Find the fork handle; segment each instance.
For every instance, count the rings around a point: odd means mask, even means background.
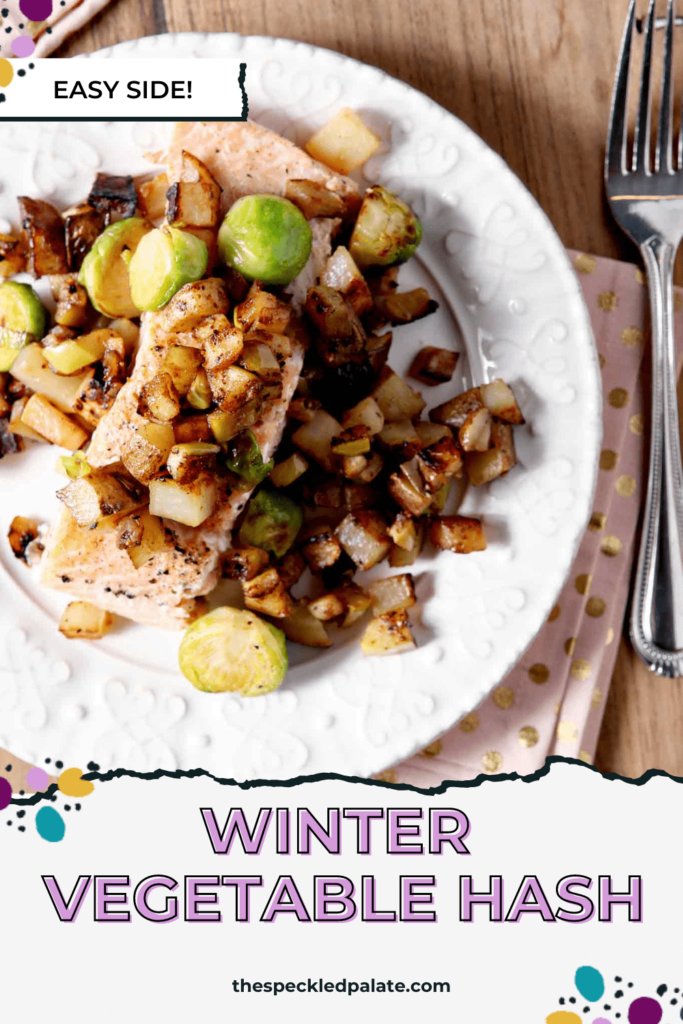
[[[652,406],[649,474],[642,535],[636,574],[630,626],[632,642],[636,651],[652,672],[672,678],[683,675],[683,486],[676,382],[673,322],[673,270],[677,247],[653,237],[641,247],[648,275],[651,312],[652,352]]]

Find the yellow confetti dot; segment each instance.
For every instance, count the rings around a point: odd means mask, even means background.
[[[679,312],[683,307],[683,297],[677,289],[674,293],[674,300],[673,304],[674,312]]]
[[[616,482],[616,490],[619,495],[623,497],[629,497],[634,494],[636,487],[636,481],[632,476],[624,474],[619,477]]]
[[[594,708],[599,707],[603,700],[603,693],[600,687],[596,686],[593,691],[591,698],[591,706]]]
[[[605,646],[609,646],[613,642],[615,634],[614,629],[611,627],[607,630]]]
[[[542,663],[534,663],[528,670],[528,674],[531,681],[538,685],[546,684],[550,676],[550,672],[547,666]]]
[[[573,657],[576,647],[576,642],[577,642],[575,637],[570,637],[565,641],[564,648],[565,652],[568,657]]]
[[[590,754],[585,750],[581,749],[579,753],[579,759],[585,763],[590,764],[592,763],[592,759]]]
[[[596,267],[597,263],[595,258],[588,254],[581,254],[576,257],[574,265],[578,272],[584,274],[589,274],[593,273]]]
[[[599,364],[601,371],[605,366],[607,361],[603,354],[599,353],[598,356],[599,360]]]
[[[593,578],[593,574],[581,574],[575,578],[575,588],[578,593],[582,595],[585,595],[589,592]]]
[[[614,311],[617,307],[618,301],[617,295],[612,291],[606,291],[599,294],[598,299],[598,305],[603,311],[608,312]]]
[[[644,339],[643,331],[639,327],[632,326],[624,329],[621,334],[621,340],[624,345],[628,347],[636,347],[642,344]]]
[[[585,659],[580,658],[574,660],[571,667],[571,674],[574,679],[578,681],[584,681],[588,679],[592,670],[590,662]]]
[[[5,87],[9,86],[13,79],[14,75],[13,67],[10,61],[4,58],[0,58],[0,87]]]
[[[504,686],[499,686],[493,691],[492,699],[497,707],[504,710],[510,709],[514,705],[515,699],[515,693],[510,687]]]
[[[539,740],[539,734],[537,729],[532,726],[524,726],[519,731],[519,743],[524,748],[530,748],[536,745]]]
[[[606,514],[601,512],[594,512],[588,525],[588,529],[593,532],[598,532],[605,528],[607,520]]]
[[[609,404],[614,408],[621,409],[629,402],[629,394],[627,390],[620,387],[618,387],[611,390],[608,396]]]
[[[491,774],[495,773],[500,770],[503,762],[502,756],[498,751],[492,750],[487,752],[482,756],[481,763],[486,773]]]
[[[95,788],[93,783],[82,778],[83,774],[81,768],[70,768],[63,771],[58,778],[58,787],[61,793],[64,795],[76,798],[82,798],[91,794]]]
[[[613,535],[607,535],[602,540],[601,545],[601,549],[604,554],[613,557],[617,556],[621,553],[623,546],[621,540],[617,537]]]
[[[642,414],[633,414],[629,420],[629,428],[632,433],[637,436],[642,436],[644,432],[644,418]]]
[[[606,603],[601,597],[590,597],[586,604],[586,614],[594,618],[602,617],[606,609]]]
[[[561,609],[559,604],[554,606],[549,615],[548,620],[549,623],[555,622],[559,618],[561,613]]]
[[[429,758],[438,756],[442,751],[442,742],[440,739],[435,741],[421,751],[421,755]]]
[[[617,453],[611,450],[604,450],[601,452],[599,465],[601,470],[610,471],[614,469],[617,463],[618,459]]]
[[[465,733],[471,733],[475,731],[479,728],[480,721],[476,712],[473,712],[463,717],[459,724],[459,728]]]
[[[635,277],[638,284],[645,285],[645,276],[640,268],[636,268]]]
[[[581,1018],[575,1013],[567,1011],[557,1011],[550,1014],[546,1019],[546,1024],[581,1024]]]
[[[572,721],[565,720],[558,723],[557,730],[557,736],[559,741],[565,744],[570,744],[576,741],[578,737],[578,731],[576,726]]]
[[[388,769],[375,775],[374,779],[385,783],[396,784],[398,780],[396,769]]]

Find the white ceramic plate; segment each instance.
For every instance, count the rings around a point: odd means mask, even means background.
[[[601,435],[599,375],[596,352],[580,290],[560,242],[540,208],[500,158],[461,122],[418,92],[378,70],[325,50],[281,40],[186,34],[124,43],[97,56],[238,56],[248,63],[246,83],[252,117],[301,143],[342,104],[356,108],[385,141],[381,153],[365,167],[360,180],[384,182],[414,205],[426,230],[418,259],[402,272],[402,284],[424,283],[441,304],[438,314],[397,331],[390,362],[401,373],[423,341],[458,348],[463,380],[502,375],[515,387],[529,424],[517,432],[520,465],[505,479],[467,495],[464,510],[485,517],[489,550],[466,557],[444,554],[415,564],[420,602],[417,652],[395,658],[371,659],[361,656],[356,638],[343,637],[329,653],[294,648],[294,665],[280,691],[259,699],[199,694],[175,668],[178,636],[124,623],[100,643],[68,642],[55,628],[65,599],[38,588],[31,573],[12,557],[4,538],[13,514],[50,514],[54,504],[56,450],[38,447],[0,463],[0,744],[32,762],[47,755],[71,763],[147,770],[201,767],[226,778],[284,778],[328,770],[366,777],[421,749],[477,705],[517,661],[544,622],[565,579],[590,511]],[[149,169],[141,155],[162,141],[167,125],[0,125],[0,217],[16,223],[16,194],[34,194],[64,206],[84,196],[98,167],[118,174]],[[430,390],[429,404],[441,403],[454,389],[449,385]]]

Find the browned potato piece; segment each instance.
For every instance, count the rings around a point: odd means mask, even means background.
[[[148,419],[161,423],[169,422],[179,415],[180,409],[180,400],[170,373],[160,371],[141,389],[138,410],[139,414]]]
[[[190,283],[181,288],[159,314],[160,320],[159,325],[166,333],[180,333],[190,331],[198,325],[204,318],[217,313],[227,313],[229,306],[229,300],[224,282],[219,278],[208,278],[208,279]]]
[[[43,396],[38,394],[32,394],[21,413],[21,419],[24,425],[35,431],[42,437],[55,444],[73,451],[78,450],[89,438],[89,434]]]
[[[409,370],[409,375],[424,384],[434,386],[450,381],[453,375],[460,354],[449,350],[432,346],[427,346],[417,353]]]
[[[321,408],[321,402],[315,399],[309,398],[295,398],[290,402],[287,413],[289,417],[303,423],[310,423],[314,416],[317,410]]]
[[[179,396],[187,395],[202,364],[203,355],[198,349],[180,345],[174,345],[169,347],[162,363],[161,370],[170,375],[176,391]]]
[[[393,325],[410,323],[434,312],[438,307],[438,303],[431,299],[426,289],[418,288],[408,292],[395,292],[386,296],[377,297],[374,302],[374,307],[381,317]]]
[[[392,611],[405,610],[414,605],[416,601],[412,574],[408,573],[389,577],[374,582],[368,587],[373,607],[373,615],[378,616]]]
[[[345,605],[337,593],[327,593],[307,602],[309,610],[314,617],[324,622],[330,621],[342,615],[345,610]]]
[[[220,217],[220,198],[221,190],[218,185],[200,181],[196,182],[176,182],[169,187],[166,198],[166,220],[175,227],[216,228]]]
[[[386,332],[381,335],[372,334],[368,336],[366,343],[366,353],[372,368],[376,374],[380,374],[386,365],[393,338],[393,332]]]
[[[98,173],[87,201],[89,205],[99,212],[104,214],[108,222],[111,218],[111,214],[115,212],[122,218],[130,218],[135,214],[138,198],[132,176],[117,176]]]
[[[380,454],[376,452],[372,452],[368,459],[366,467],[360,472],[356,478],[358,482],[369,484],[376,478],[383,468],[384,464],[384,460]]]
[[[305,148],[310,155],[340,173],[347,174],[364,164],[380,147],[382,141],[364,122],[352,108],[345,107],[338,110],[309,140]]]
[[[143,422],[137,426],[136,430],[127,441],[121,457],[123,465],[134,478],[145,484],[162,468],[175,442],[173,427],[169,423],[161,424],[149,422]]]
[[[173,421],[173,431],[175,436],[175,440],[179,443],[206,441],[211,441],[214,437],[209,422],[208,417],[203,415],[179,417]]]
[[[450,550],[456,553],[467,553],[486,550],[487,544],[481,521],[476,518],[457,515],[434,517],[429,524],[429,537],[433,545],[442,550]]]
[[[21,240],[8,235],[0,234],[0,280],[17,274],[24,270],[25,264],[25,257]]]
[[[297,604],[289,615],[280,620],[279,624],[288,639],[302,645],[319,648],[328,648],[332,642],[326,632],[323,623],[312,615],[307,606],[306,601],[302,600]]]
[[[290,485],[307,471],[309,467],[308,461],[299,453],[295,452],[282,462],[275,465],[270,474],[270,479],[276,487],[285,487]]]
[[[174,445],[169,452],[166,462],[168,470],[173,479],[183,484],[191,483],[201,474],[215,470],[217,454],[222,450],[218,445],[206,442],[188,442]]]
[[[444,424],[421,421],[414,424],[423,447],[428,447],[436,443],[444,438],[452,438],[452,432],[450,428]]]
[[[384,447],[390,451],[393,456],[399,456],[406,460],[410,459],[421,450],[422,444],[411,419],[400,419],[386,423],[379,435],[379,439]]]
[[[230,549],[223,558],[223,576],[228,579],[249,581],[263,572],[269,564],[270,559],[268,553],[257,547],[251,546],[247,547]]]
[[[29,398],[24,397],[13,402],[11,409],[10,418],[7,429],[9,434],[40,442],[46,442],[46,439],[39,434],[33,429],[23,422],[22,415]],[[3,447],[12,447],[7,441],[3,441]]]
[[[385,558],[391,547],[391,541],[387,533],[387,525],[382,515],[376,511],[360,510],[348,514],[336,528],[335,533],[343,548],[360,570],[370,569]]]
[[[486,408],[471,411],[458,431],[458,437],[460,445],[465,452],[475,451],[482,452],[488,450],[490,444],[492,417]]]
[[[371,397],[366,397],[342,415],[342,424],[345,429],[360,426],[365,427],[369,435],[379,434],[384,426],[384,416],[375,399]]]
[[[291,550],[281,559],[277,566],[279,574],[284,586],[289,590],[296,584],[306,570],[307,566],[303,556],[297,551]]]
[[[333,527],[323,520],[314,520],[304,528],[301,550],[303,556],[311,569],[315,573],[331,566],[338,560],[342,552],[342,547],[334,532]]]
[[[292,436],[293,443],[316,461],[328,472],[334,472],[336,468],[336,460],[331,446],[333,440],[341,431],[341,426],[337,420],[324,410],[318,409],[309,423],[304,423]]]
[[[170,476],[156,477],[149,482],[149,509],[153,515],[172,520],[190,527],[197,527],[213,514],[218,498],[217,480],[213,473],[201,472],[189,481],[181,483]]]
[[[53,296],[57,302],[55,314],[55,320],[58,325],[69,328],[79,327],[83,325],[87,317],[88,297],[85,288],[78,282],[76,273],[64,275],[55,275],[51,277],[50,283]]]
[[[8,540],[11,548],[16,558],[28,563],[27,554],[27,548],[39,537],[39,525],[36,520],[20,516],[15,516],[11,522],[8,534]]]
[[[64,215],[64,226],[68,269],[72,272],[79,271],[85,257],[92,247],[95,241],[105,228],[105,216],[88,204],[81,204],[70,209]]]
[[[335,478],[330,478],[317,483],[312,489],[308,484],[304,489],[304,498],[312,508],[339,509],[343,506],[343,487],[341,481]]]
[[[339,625],[343,628],[348,628],[355,624],[369,609],[371,602],[370,596],[354,582],[350,580],[334,591],[344,604],[345,609],[344,616]]]
[[[469,481],[474,486],[479,486],[505,474],[515,465],[517,460],[512,425],[494,420],[491,429],[491,442],[493,447],[483,453],[468,453],[465,457],[465,467]]]
[[[239,358],[239,365],[258,376],[264,384],[271,386],[282,383],[282,372],[278,360],[270,346],[263,344],[249,344],[244,346]]]
[[[484,407],[480,387],[474,387],[440,405],[430,410],[429,417],[431,421],[449,426],[452,430],[459,431],[470,413]]]
[[[212,435],[218,444],[222,444],[232,439],[238,432],[251,426],[261,417],[262,407],[261,399],[257,397],[234,410],[217,410],[209,414],[208,421]]]
[[[462,456],[451,437],[446,437],[424,449],[418,454],[417,462],[419,471],[428,494],[433,494],[444,486],[447,481],[454,476],[461,475],[463,466]]]
[[[140,505],[141,495],[130,484],[111,473],[103,472],[92,472],[87,476],[73,479],[63,488],[57,492],[57,496],[67,507],[79,526],[90,527],[111,516],[132,511]]]
[[[342,457],[341,465],[342,469],[342,475],[348,479],[354,479],[360,476],[369,467],[369,458],[365,455],[361,454]]]
[[[414,518],[404,512],[399,512],[394,521],[389,527],[387,531],[395,544],[407,551],[411,551],[417,543],[417,531]]]
[[[112,615],[85,601],[75,601],[68,604],[62,615],[59,626],[59,630],[65,638],[93,640],[101,639],[110,629],[114,620]]]
[[[392,568],[403,568],[412,565],[421,553],[424,539],[424,520],[415,520],[415,529],[416,533],[415,542],[411,550],[408,550],[396,544],[393,546],[389,556],[389,563]]]
[[[411,464],[404,464],[399,472],[393,473],[390,477],[388,483],[388,489],[391,496],[398,505],[406,512],[413,516],[420,516],[429,506],[431,502],[431,495],[425,493],[424,486],[421,480],[416,481],[412,472],[406,472],[404,467]]]
[[[245,333],[257,329],[270,333],[281,334],[287,329],[291,316],[291,309],[277,299],[277,297],[252,285],[247,298],[234,310],[234,324]]]
[[[156,516],[151,514],[148,508],[137,511],[131,518],[138,519],[142,527],[142,535],[139,543],[132,547],[126,549],[129,558],[136,569],[140,568],[156,555],[173,547],[174,541],[172,535],[166,531],[161,520]]]
[[[66,274],[69,270],[66,253],[64,229],[64,224],[60,215],[52,205],[42,200],[36,200],[21,195],[18,199],[22,227],[28,252],[28,271],[36,278],[52,274]]]
[[[221,365],[227,365],[235,361],[242,350],[243,336],[240,330],[233,327],[226,315],[221,313],[205,317],[190,333],[181,335],[181,343],[190,345],[203,351],[207,368],[214,368]]]
[[[139,185],[137,189],[138,205],[143,215],[149,220],[158,220],[164,216],[166,207],[166,196],[169,186],[169,182],[166,173],[161,173],[152,179]]]
[[[293,613],[295,605],[293,600],[287,591],[276,568],[272,567],[250,580],[243,581],[242,586],[246,607],[258,612],[277,618],[283,618],[289,616]]]
[[[380,375],[378,383],[373,390],[372,395],[380,408],[387,422],[405,419],[414,419],[420,415],[426,404],[421,395],[411,387],[389,367],[385,367]]]
[[[308,290],[305,306],[306,312],[316,332],[316,346],[321,357],[327,366],[336,367],[353,360],[359,359],[363,355],[365,347],[365,332],[353,308],[339,291],[320,284]]]
[[[256,375],[234,365],[230,365],[207,371],[208,380],[215,401],[222,410],[228,412],[234,411],[259,398],[262,390],[262,383]]]
[[[366,281],[351,255],[344,246],[338,246],[329,258],[320,276],[320,284],[340,292],[356,313],[360,317],[373,307],[373,299]]]
[[[481,394],[484,403],[492,415],[508,423],[515,425],[520,425],[524,423],[524,418],[512,391],[508,384],[499,378],[488,384],[481,386]]]
[[[396,654],[415,649],[416,645],[410,628],[407,613],[403,610],[389,612],[373,618],[367,628],[361,640],[361,649],[365,655],[374,656]]]
[[[291,179],[286,183],[284,196],[299,208],[307,219],[312,219],[316,217],[343,217],[346,211],[346,205],[343,198],[337,193],[328,188],[323,183],[305,179]]]
[[[360,483],[344,484],[342,503],[344,508],[350,511],[358,509],[372,508],[378,505],[379,497],[377,490],[366,484]]]

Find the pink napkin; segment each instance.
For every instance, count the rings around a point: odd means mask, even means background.
[[[88,22],[107,4],[109,0],[3,0],[0,7],[4,13],[0,18],[0,56],[8,58],[45,57],[59,46],[71,34]]]
[[[420,754],[378,777],[428,788],[448,779],[469,780],[484,772],[529,774],[543,766],[546,756],[555,754],[592,763],[627,605],[645,470],[643,361],[648,299],[643,275],[636,265],[570,252],[590,314],[600,358],[604,398],[604,438],[593,514],[566,584],[545,626],[519,663],[481,705]],[[678,338],[683,338],[683,289],[675,290],[675,318]]]

